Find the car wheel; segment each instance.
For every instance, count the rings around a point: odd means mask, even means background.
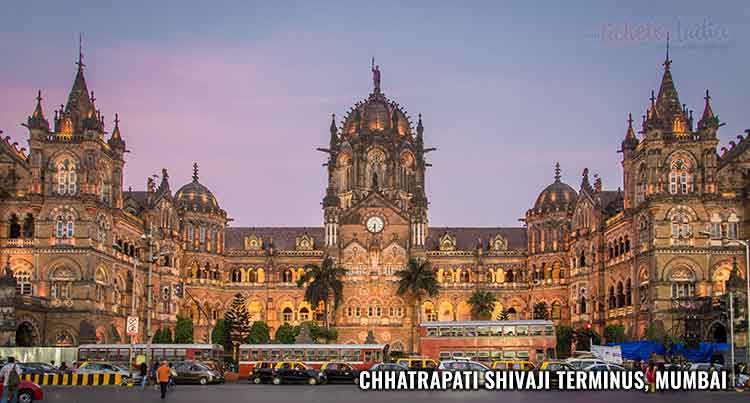
[[[272,383],[275,385],[280,385],[282,383],[281,378],[277,376],[273,378]]]
[[[312,377],[311,376],[308,380],[308,384],[311,385],[316,385],[318,383],[316,378]]]
[[[32,392],[27,390],[24,390],[19,392],[17,401],[19,402],[17,403],[29,403],[33,402],[33,396]]]
[[[260,377],[254,377],[252,381],[255,384],[260,384],[262,380],[261,379]]]
[[[199,379],[199,383],[202,385],[206,385],[208,383],[208,379],[204,377],[202,377]]]

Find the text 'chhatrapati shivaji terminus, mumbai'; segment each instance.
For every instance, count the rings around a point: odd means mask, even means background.
[[[600,334],[607,324],[623,324],[628,337],[641,338],[649,325],[671,333],[708,340],[726,341],[726,319],[702,307],[744,274],[742,250],[721,240],[747,235],[749,141],[742,137],[717,153],[719,123],[707,91],[700,119],[679,100],[668,57],[664,62],[660,88],[650,96],[638,133],[632,118],[627,121],[620,150],[612,150],[613,162],[623,164],[623,181],[616,190],[606,190],[600,179],[585,169],[577,189],[561,181],[559,168],[526,214],[524,227],[430,227],[426,183],[429,131],[419,116],[416,122],[381,90],[380,68],[373,66],[373,91],[346,113],[340,124],[332,118],[325,152],[328,179],[322,202],[322,227],[228,227],[227,213],[201,180],[196,163],[191,181],[173,192],[165,168],[159,182],[149,178],[145,190],[122,189],[127,134],[116,117],[110,135],[84,76],[84,63],[81,55],[68,100],[51,114],[45,113],[40,92],[28,122],[28,151],[6,137],[0,144],[1,250],[5,272],[0,294],[3,316],[0,345],[74,345],[90,342],[125,343],[125,317],[134,309],[145,324],[148,250],[142,236],[150,233],[151,252],[155,251],[152,328],[174,328],[177,315],[193,318],[197,341],[205,340],[236,294],[244,294],[251,319],[267,321],[272,333],[282,324],[324,319],[323,308],[304,301],[304,289],[296,286],[306,264],[318,264],[328,255],[345,269],[342,303],[330,317],[340,343],[362,343],[370,332],[377,343],[389,343],[392,350],[409,351],[414,327],[425,321],[459,321],[471,319],[470,295],[477,290],[489,291],[498,299],[492,316],[525,319],[546,315],[557,323],[578,327],[591,323]],[[397,293],[397,274],[412,257],[429,260],[439,283],[439,294],[415,300]],[[175,285],[185,283],[183,295],[176,294]]]

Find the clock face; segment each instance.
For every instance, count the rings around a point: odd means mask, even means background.
[[[374,233],[378,233],[382,231],[384,227],[384,222],[382,218],[378,216],[372,216],[367,220],[366,224],[366,228],[369,232]]]

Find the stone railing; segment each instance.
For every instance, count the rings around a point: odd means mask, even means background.
[[[7,239],[0,240],[0,245],[4,247],[21,247],[19,248],[33,247],[34,241],[32,238],[27,239],[25,238],[11,238]]]

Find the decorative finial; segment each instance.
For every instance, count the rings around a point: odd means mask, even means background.
[[[90,96],[90,97],[92,104],[95,102],[96,98],[95,97],[94,92],[92,89]]]
[[[656,99],[654,90],[651,90],[651,95],[650,100],[653,108],[654,103],[655,104]]]
[[[118,113],[115,113],[115,117],[114,124],[115,122],[115,127],[116,129],[119,125],[119,117]]]
[[[665,69],[669,69],[670,66],[672,62],[670,59],[669,54],[669,49],[670,41],[669,32],[667,32],[666,41],[666,56],[663,66],[664,64]]]
[[[381,93],[380,92],[381,76],[379,68],[379,65],[375,65],[374,61],[374,57],[373,55],[371,65],[371,69],[373,76],[373,83],[374,87],[373,92],[377,94]]]
[[[706,89],[706,94],[704,98],[707,103],[711,100],[711,97],[709,93],[709,89]]]
[[[43,99],[41,95],[41,90],[38,90],[38,94],[36,99],[39,104]]]
[[[629,113],[628,116],[628,126],[631,130],[632,128],[633,119],[632,117],[632,113]]]
[[[193,180],[197,182],[199,178],[198,171],[198,164],[196,161],[193,165],[193,177],[192,175]]]
[[[82,33],[79,33],[79,50],[78,61],[75,63],[78,65],[78,69],[81,70],[85,65],[83,61],[84,57],[82,49]]]
[[[561,171],[560,164],[561,163],[557,162],[555,164],[554,174],[555,182],[559,182],[561,178]]]

